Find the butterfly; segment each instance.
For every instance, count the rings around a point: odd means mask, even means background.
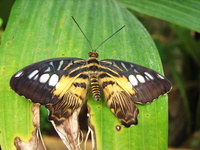
[[[45,60],[32,64],[22,69],[13,75],[10,81],[11,88],[18,94],[30,100],[34,103],[38,103],[45,106],[49,109],[51,109],[52,119],[57,120],[60,118],[67,118],[72,115],[74,111],[82,106],[87,100],[87,94],[90,87],[93,98],[97,101],[99,101],[101,96],[101,88],[104,94],[105,101],[112,112],[120,121],[125,127],[129,127],[138,123],[137,117],[139,112],[136,104],[145,104],[150,103],[155,99],[171,90],[172,85],[167,78],[153,70],[136,64],[124,61],[111,59],[107,59],[99,61],[97,52],[94,50],[88,53],[88,59],[86,60],[79,58],[64,57]]]

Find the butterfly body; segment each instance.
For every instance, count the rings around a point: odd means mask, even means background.
[[[94,99],[98,101],[100,100],[100,90],[98,77],[99,75],[99,64],[100,66],[98,59],[98,54],[95,52],[92,52],[88,53],[89,58],[87,62],[88,68],[88,73],[90,81],[90,85],[92,94]]]
[[[50,119],[66,118],[70,116],[75,110],[83,105],[86,101],[89,87],[95,100],[100,100],[100,88],[102,88],[106,103],[114,114],[121,122],[126,127],[137,124],[137,120],[138,110],[135,103],[143,104],[150,103],[155,99],[171,90],[171,84],[165,77],[154,71],[148,68],[128,62],[116,60],[108,59],[100,61],[98,59],[98,55],[94,50],[87,55],[89,56],[88,60],[77,58],[57,58],[45,60],[28,66],[19,71],[11,77],[10,86],[15,92],[31,100],[32,102],[44,105],[51,110],[52,118]]]

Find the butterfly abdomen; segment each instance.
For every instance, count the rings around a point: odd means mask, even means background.
[[[92,77],[90,80],[91,91],[94,99],[97,101],[101,100],[100,99],[100,89],[99,85],[98,80],[96,77]]]
[[[90,81],[90,85],[92,94],[94,99],[98,101],[99,99],[100,101],[100,88],[98,80],[99,66],[98,55],[96,52],[90,52],[89,54],[89,58],[87,62],[88,64],[88,70]]]

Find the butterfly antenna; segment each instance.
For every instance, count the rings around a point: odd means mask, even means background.
[[[96,52],[99,47],[100,47],[107,41],[117,33],[125,27],[125,25],[123,26],[116,31],[110,36],[101,43],[99,45],[95,50]]]
[[[91,49],[93,50],[92,46],[90,42],[85,34],[77,22],[73,16],[72,17],[73,21],[74,21],[84,36],[88,42],[90,46]]]
[[[101,43],[99,45],[95,50],[93,50],[93,48],[89,40],[79,25],[73,16],[72,17],[73,21],[74,21],[84,36],[88,42],[90,46],[90,49],[91,47],[92,51],[98,51],[96,50],[100,48],[98,47],[100,47],[107,41],[117,33],[125,27],[125,25],[120,28],[116,31],[110,36]]]

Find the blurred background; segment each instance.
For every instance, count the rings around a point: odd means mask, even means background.
[[[161,20],[151,17],[147,15],[140,14],[136,12],[132,12],[142,23],[146,28],[152,37],[159,51],[161,59],[163,64],[165,75],[173,84],[173,88],[169,95],[169,149],[200,149],[200,34]],[[56,149],[52,146],[48,146],[49,145],[55,142],[57,143],[60,142],[60,146],[64,149],[66,148],[58,138],[57,134],[54,130],[51,125],[47,120],[47,113],[46,109],[42,106],[41,113],[41,128],[44,139],[47,146],[53,148],[51,149]],[[0,2],[0,45],[2,36],[7,24],[9,16],[14,0],[4,1]],[[83,116],[81,122],[87,122],[83,114]],[[86,129],[85,125],[80,126],[84,129]]]

